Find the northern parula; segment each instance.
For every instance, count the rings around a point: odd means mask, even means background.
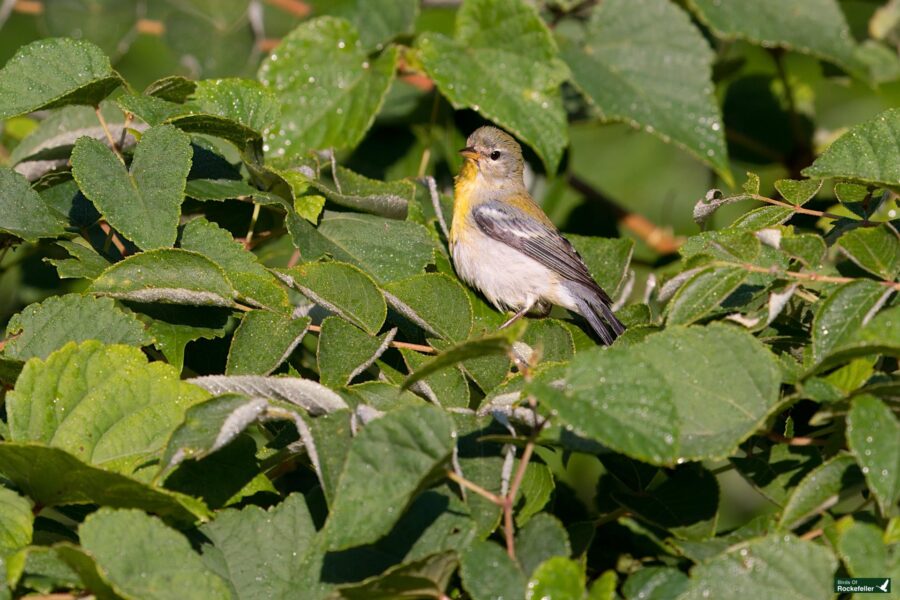
[[[450,247],[454,265],[459,276],[470,285],[480,290],[489,301],[500,310],[517,311],[501,328],[505,327],[532,310],[547,312],[551,305],[559,305],[584,317],[604,344],[610,344],[626,329],[613,313],[610,298],[596,282],[580,256],[533,200],[524,185],[523,173],[524,163],[520,146],[510,135],[495,127],[484,126],[472,133],[460,153],[465,157],[464,164],[456,179],[453,218],[450,234]]]

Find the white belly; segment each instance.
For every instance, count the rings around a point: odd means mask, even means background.
[[[561,305],[566,308],[573,308],[574,303],[569,293],[560,283],[560,276],[528,256],[478,231],[469,230],[466,234],[466,244],[455,243],[451,248],[454,265],[458,275],[470,285],[480,290],[491,303],[501,310],[507,309],[518,310],[526,306],[539,302]]]

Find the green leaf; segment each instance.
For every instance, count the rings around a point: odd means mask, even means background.
[[[158,305],[141,305],[139,317],[147,324],[147,331],[154,339],[154,345],[180,373],[183,367],[185,348],[189,342],[199,339],[214,339],[225,335],[229,319],[229,312],[225,310],[209,310],[204,307],[198,307],[158,304]]]
[[[78,140],[72,153],[72,173],[84,195],[93,203],[111,225],[142,249],[172,247],[176,238],[181,204],[183,200],[186,178],[191,166],[192,151],[189,137],[172,126],[164,125],[146,131],[139,142],[129,171],[105,144],[93,138],[83,137]]]
[[[811,359],[813,364],[819,363],[835,349],[847,340],[864,325],[864,321],[869,312],[889,289],[869,280],[863,279],[844,284],[832,292],[821,304],[816,312],[812,327]]]
[[[681,571],[675,568],[669,567],[649,566],[641,569],[631,574],[623,585],[623,595],[630,600],[644,599],[651,600],[674,600],[680,597],[688,583],[688,577]]]
[[[792,529],[807,520],[818,511],[822,510],[836,502],[842,490],[849,488],[859,480],[859,472],[853,459],[850,455],[841,453],[810,472],[799,482],[784,507],[779,522],[779,526],[784,529]]]
[[[150,486],[123,475],[88,465],[63,450],[34,443],[20,443],[8,441],[0,445],[0,471],[34,501],[48,507],[72,504],[95,504],[103,506],[140,508],[182,524],[189,524],[208,517],[209,512],[202,502],[191,497]]]
[[[225,582],[207,568],[183,535],[167,527],[158,519],[136,510],[117,510],[102,508],[86,518],[79,528],[79,536],[83,549],[95,560],[104,579],[127,596],[148,599],[163,599],[175,597],[200,600],[229,599],[231,595]]]
[[[611,570],[607,570],[592,583],[588,595],[587,600],[614,600],[618,597],[616,593],[617,579],[616,571]]]
[[[415,0],[313,0],[312,4],[317,12],[347,19],[352,22],[360,34],[361,41],[365,49],[381,49],[385,43],[402,34],[411,34],[419,9],[419,3]]]
[[[66,240],[57,240],[56,245],[62,248],[69,254],[71,258],[59,259],[46,258],[45,261],[55,266],[60,279],[73,278],[96,279],[111,263],[92,248],[84,244]]]
[[[232,306],[235,291],[221,268],[213,262],[197,253],[179,249],[159,249],[133,255],[107,269],[88,287],[88,292],[120,299],[141,302],[156,302],[202,306]]]
[[[694,26],[687,14],[667,0],[615,0],[603,2],[595,7],[586,26],[570,38],[563,29],[558,35],[562,55],[572,71],[574,80],[605,119],[623,121],[657,135],[664,141],[677,144],[714,169],[727,180],[731,179],[722,119],[711,80],[714,55],[700,31]]]
[[[558,57],[556,46],[548,29],[534,7],[521,0],[469,0],[462,5],[457,14],[455,35],[453,39],[431,32],[422,33],[417,40],[418,56],[425,70],[455,109],[470,108],[508,130],[530,145],[542,160],[548,171],[555,171],[568,141],[565,112],[559,87],[568,75],[568,69]]]
[[[359,269],[351,265],[337,262],[319,262],[303,264],[283,272],[289,283],[312,301],[373,335],[377,334],[384,322],[387,315],[387,308],[384,297],[371,278]]]
[[[20,48],[0,71],[0,120],[39,110],[74,104],[96,105],[122,83],[117,73],[112,69],[109,59],[100,48],[89,42],[64,38],[52,38],[33,42]]]
[[[817,366],[816,370],[824,369],[850,360],[856,357],[883,354],[894,356],[900,356],[900,306],[895,306],[882,311],[870,320],[867,324],[843,337],[840,343],[829,350],[830,354]]]
[[[891,577],[895,582],[900,573],[900,554],[895,547],[889,547],[878,527],[870,523],[854,521],[847,528],[840,531],[837,547],[837,551],[852,577]]]
[[[207,200],[218,201],[251,196],[260,193],[258,189],[250,185],[246,181],[238,179],[189,179],[186,184],[185,193],[188,197],[200,200]]]
[[[781,249],[794,258],[799,260],[808,267],[815,268],[820,265],[825,255],[826,249],[826,245],[824,239],[820,236],[816,234],[800,234],[798,235],[782,237],[781,244]]]
[[[459,367],[452,367],[437,371],[412,384],[411,389],[423,396],[436,405],[466,409],[469,405],[470,393],[468,382]],[[415,372],[426,367],[430,357],[409,349],[401,348],[400,351],[409,372]]]
[[[712,267],[701,270],[688,279],[678,290],[667,305],[667,325],[685,325],[693,323],[707,315],[717,307],[733,292],[739,287],[748,276],[748,272],[740,267],[724,267]]]
[[[838,2],[834,0],[809,0],[802,10],[784,11],[784,5],[778,0],[760,0],[751,4],[743,2],[718,2],[714,0],[689,0],[689,4],[704,24],[708,25],[719,38],[730,39],[743,39],[766,47],[777,46],[822,58],[835,64],[856,75],[866,77],[868,69],[855,56],[857,48]]]
[[[287,597],[298,590],[292,586],[291,577],[311,549],[316,531],[302,494],[294,493],[275,506],[265,510],[257,506],[249,505],[240,510],[225,510],[218,513],[216,519],[200,527],[200,531],[209,541],[201,546],[202,559],[208,569],[230,583],[238,599],[244,600],[262,600]]]
[[[498,544],[488,541],[475,541],[460,556],[460,573],[463,587],[474,600],[493,600],[499,598],[524,598],[526,586],[525,576],[516,564]]]
[[[396,328],[376,337],[366,333],[342,319],[335,317],[328,317],[322,322],[318,340],[317,361],[321,382],[328,387],[338,387],[348,385],[357,376],[363,372],[380,357],[389,346],[396,333]]]
[[[875,496],[883,515],[888,515],[891,508],[896,506],[900,493],[900,423],[889,407],[876,397],[868,395],[854,397],[847,419],[846,435],[849,447],[861,469],[870,489]]]
[[[614,499],[639,517],[655,525],[668,530],[678,538],[689,539],[705,539],[714,536],[718,517],[719,487],[715,476],[709,471],[695,464],[678,466],[664,482],[650,491],[613,493]]]
[[[293,318],[289,315],[261,310],[254,310],[245,314],[239,327],[235,332],[229,352],[225,371],[225,375],[268,375],[286,360],[301,341],[309,328],[310,317]]]
[[[830,145],[810,166],[801,171],[806,177],[831,178],[843,178],[866,183],[893,186],[900,184],[900,109],[894,108],[886,111],[868,121],[855,125]]]
[[[851,260],[861,268],[885,280],[894,281],[900,273],[900,239],[897,232],[889,224],[882,224],[876,227],[863,227],[851,230],[840,237],[835,245]]]
[[[87,341],[77,345],[71,342],[44,360],[34,358],[28,361],[7,401],[11,441],[36,441],[65,450],[86,463],[129,474],[148,461],[159,457],[169,435],[181,421],[187,407],[209,397],[204,391],[179,380],[177,372],[168,364],[150,363],[139,349],[120,345],[108,346],[96,341]]]
[[[422,272],[433,260],[434,243],[425,227],[410,221],[400,221],[356,213],[337,213],[326,211],[317,229],[301,221],[302,231],[291,232],[294,243],[300,250],[305,260],[313,261],[330,254],[336,260],[352,263],[381,283],[402,279]]]
[[[364,600],[392,600],[396,598],[439,598],[447,587],[457,566],[457,560],[455,552],[444,552],[410,563],[400,564],[389,569],[382,574],[365,580],[359,584],[342,587],[331,599]]]
[[[524,574],[530,577],[538,566],[553,557],[559,557],[568,558],[571,552],[568,535],[563,525],[558,519],[547,513],[540,513],[528,521],[526,525],[520,529],[515,539],[516,558]]]
[[[37,242],[39,238],[55,238],[65,233],[66,223],[45,203],[40,195],[32,189],[27,179],[18,173],[6,167],[0,167],[0,230],[31,242]]]
[[[452,434],[453,422],[443,411],[430,406],[400,408],[370,423],[354,438],[340,478],[326,528],[330,549],[341,549],[372,542],[386,533],[400,516],[425,478],[449,457],[453,444]]]
[[[527,585],[528,592],[531,598],[551,598],[555,600],[581,600],[584,594],[585,582],[584,567],[577,562],[566,557],[554,557],[541,564],[533,573]]]
[[[185,412],[183,420],[172,433],[168,440],[160,462],[162,471],[166,473],[186,459],[202,459],[230,443],[248,426],[264,415],[270,403],[262,398],[250,398],[242,394],[227,393],[191,406]]]
[[[285,37],[259,69],[258,79],[276,93],[282,112],[278,125],[266,132],[266,152],[278,156],[301,156],[310,150],[330,148],[354,148],[371,125],[394,79],[397,51],[392,45],[378,57],[371,60],[364,51],[355,26],[342,18],[322,17],[305,22]]]
[[[497,355],[505,355],[510,353],[512,337],[508,331],[501,334],[468,340],[462,343],[443,350],[436,356],[419,367],[405,379],[401,387],[405,390],[415,383],[444,368],[455,365],[464,361],[486,356]]]
[[[740,474],[744,477],[767,498],[779,506],[784,506],[799,480],[822,463],[822,459],[819,450],[812,447],[795,446],[787,444],[775,444],[763,445],[754,441],[753,452],[742,457],[734,456],[729,459],[735,466]]]
[[[566,237],[572,244],[584,260],[594,278],[606,292],[612,295],[616,294],[627,274],[634,248],[634,242],[626,238],[604,238],[567,234]]]
[[[827,548],[817,543],[801,540],[792,536],[779,534],[756,539],[733,547],[726,552],[693,568],[687,592],[678,597],[683,600],[701,600],[707,598],[726,600],[737,600],[749,597],[771,597],[812,600],[831,597],[836,560]]]
[[[0,576],[0,591],[6,586],[7,560],[12,554],[32,542],[34,516],[31,502],[6,487],[0,487]]]
[[[472,308],[465,290],[458,281],[446,275],[437,273],[427,273],[399,281],[394,281],[383,286],[384,293],[391,307],[410,321],[432,335],[451,341],[462,341],[468,337],[473,327],[473,317]]]
[[[8,342],[4,349],[4,355],[23,361],[33,357],[45,358],[52,352],[70,341],[79,342],[89,340],[98,340],[104,343],[143,346],[150,344],[152,340],[144,330],[143,326],[132,314],[128,314],[116,307],[112,299],[91,297],[78,294],[68,294],[49,298],[43,302],[30,305],[11,318],[7,326],[7,335],[16,337]]]
[[[223,79],[203,80],[196,82],[196,87],[186,106],[199,112],[221,117],[238,123],[256,132],[262,132],[277,121],[280,111],[277,99],[272,92],[256,81],[247,79],[229,78]]]
[[[558,412],[560,420],[581,434],[634,458],[654,464],[673,464],[677,459],[696,460],[727,456],[762,423],[779,401],[780,372],[774,357],[751,335],[729,326],[714,324],[707,327],[676,327],[648,336],[641,342],[625,347],[598,348],[577,354],[570,364],[561,391],[537,379],[532,390],[539,399]],[[729,385],[723,387],[721,381],[727,373]]]
[[[328,185],[323,179],[313,183],[316,189],[333,202],[345,207],[389,218],[406,219],[409,203],[415,200],[416,184],[409,180],[387,181],[387,182],[370,179],[339,166],[333,176],[334,182]]]
[[[775,181],[774,185],[777,190],[786,201],[796,206],[803,206],[817,194],[821,188],[823,183],[822,179],[808,179],[802,180],[783,179]],[[758,194],[759,190],[754,193]]]
[[[284,311],[290,310],[291,306],[284,286],[257,260],[256,256],[244,248],[241,243],[236,241],[227,230],[223,229],[201,217],[193,220],[184,226],[180,238],[180,248],[203,255],[214,262],[224,270],[227,277],[241,296],[261,306]]]
[[[340,395],[315,381],[294,377],[287,377],[240,375],[232,376],[211,375],[189,379],[188,382],[199,386],[213,394],[238,393],[254,398],[283,401],[302,407],[313,416],[324,414],[347,408],[347,404]]]

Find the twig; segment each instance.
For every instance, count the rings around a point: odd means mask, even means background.
[[[770,198],[757,194],[748,194],[748,197],[758,201],[781,207],[788,208],[797,213],[827,218],[836,220],[846,218],[861,220],[854,216],[849,216],[839,215],[825,211],[820,211],[806,208],[785,202]]]
[[[99,226],[106,235],[106,238],[104,242],[104,252],[108,251],[110,242],[114,245],[121,255],[123,257],[127,256],[128,252],[123,242],[121,241],[116,233],[106,221],[100,221]]]
[[[435,349],[429,346],[411,343],[397,341],[393,341],[390,343],[390,347],[408,349],[423,353],[432,354],[437,352]],[[321,326],[317,325],[309,325],[309,331],[317,333],[321,332]]]
[[[824,529],[819,528],[817,529],[811,530],[803,534],[800,539],[807,541],[812,540],[820,536],[824,533]]]
[[[269,4],[293,15],[297,17],[306,17],[312,10],[311,6],[307,3],[300,0],[264,0]]]
[[[809,437],[786,437],[776,432],[768,432],[766,435],[767,438],[778,443],[784,443],[793,446],[823,446],[827,445],[828,441]]]
[[[248,228],[248,232],[244,241],[244,247],[248,250],[252,249],[252,242],[254,233],[254,229],[260,212],[260,203],[254,203],[254,207],[249,226]]]
[[[787,278],[812,281],[826,283],[849,283],[859,280],[856,278],[822,275],[814,273],[806,273],[791,271],[781,271],[774,267],[771,268],[759,266],[748,263],[736,263],[725,261],[716,261],[714,264],[718,266],[736,266],[751,272],[763,273],[772,275],[781,278]],[[900,291],[900,282],[894,282],[883,280],[870,280],[882,285]]]
[[[112,150],[124,165],[124,160],[114,139],[110,131],[107,123],[102,114],[99,105],[95,107],[95,113],[100,124],[106,136]]]
[[[20,336],[22,334],[16,334],[0,341],[0,351],[2,351],[6,345],[6,344],[14,340]]]
[[[436,184],[434,177],[430,176],[426,176],[424,179],[428,187],[432,202],[439,224],[444,235],[445,239],[449,240],[449,230],[444,217]]]
[[[575,175],[571,174],[567,176],[567,181],[571,187],[593,201],[601,204],[607,209],[613,213],[621,226],[635,234],[657,252],[664,254],[670,254],[675,253],[684,241],[684,238],[674,236],[668,231],[655,224],[642,215],[625,210],[596,190],[587,182]]]
[[[600,527],[608,523],[618,520],[618,519],[629,515],[630,513],[627,509],[623,508],[619,508],[600,517],[594,521],[594,527]]]
[[[504,529],[508,555],[514,560],[516,559],[514,540],[513,510],[516,496],[521,485],[526,470],[534,449],[535,442],[534,438],[535,436],[533,432],[526,445],[514,476],[508,493],[504,500],[502,506],[504,514]],[[535,430],[539,430],[538,426]]]
[[[505,499],[466,479],[460,476],[452,470],[448,470],[446,473],[447,477],[461,486],[479,495],[500,506],[504,505]]]
[[[290,258],[286,266],[287,268],[291,268],[295,266],[300,262],[301,258],[301,253],[299,249],[295,249]]]

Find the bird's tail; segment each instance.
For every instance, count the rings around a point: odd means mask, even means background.
[[[593,330],[605,345],[610,345],[620,335],[625,332],[625,326],[616,317],[611,309],[608,296],[600,290],[595,290],[577,283],[573,283],[567,286],[569,291],[575,300],[576,309],[588,322]]]

